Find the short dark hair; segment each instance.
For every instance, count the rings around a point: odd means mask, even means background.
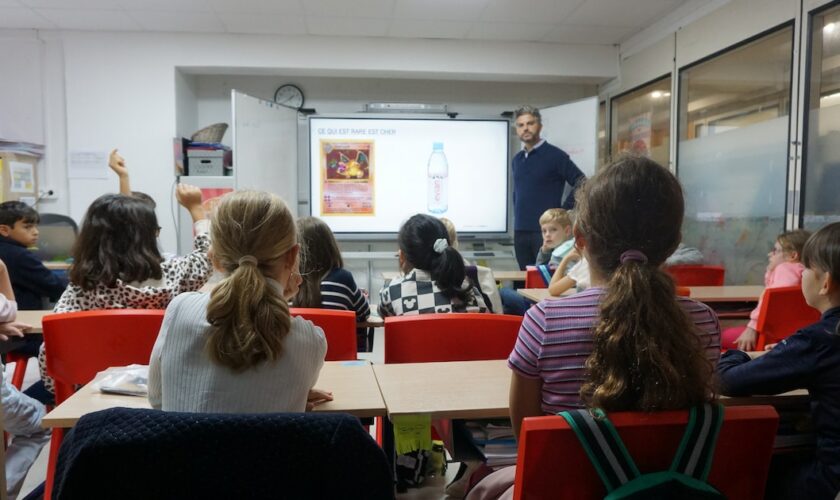
[[[532,115],[541,125],[541,115],[539,109],[533,106],[529,105],[522,105],[514,111],[514,119],[516,119],[523,115]]]
[[[40,221],[40,217],[37,211],[25,203],[18,201],[7,201],[0,204],[0,225],[5,225],[13,227],[16,222],[21,221],[28,223],[33,223],[38,224]]]
[[[163,260],[157,246],[158,225],[154,210],[147,202],[136,197],[117,194],[107,194],[95,199],[85,214],[78,237],[72,251],[74,262],[69,271],[70,281],[85,290],[93,290],[99,283],[112,288],[118,279],[127,282],[141,282],[150,279],[162,279],[161,264]]]

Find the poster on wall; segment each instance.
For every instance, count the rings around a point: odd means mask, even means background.
[[[647,112],[630,119],[630,151],[634,154],[645,156],[650,156],[651,136],[651,112]]]
[[[328,139],[320,139],[320,151],[321,213],[325,215],[369,216],[375,215],[374,198],[374,140],[356,140],[352,141]]]

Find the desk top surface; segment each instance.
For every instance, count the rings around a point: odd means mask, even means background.
[[[333,392],[335,400],[316,407],[316,411],[349,413],[359,417],[385,416],[385,405],[372,369],[367,361],[337,362],[326,362],[319,376],[316,388]],[[93,387],[93,381],[83,387],[73,395],[46,415],[42,420],[42,427],[72,427],[82,415],[96,411],[117,407],[138,408],[151,408],[148,399],[144,397],[108,394],[103,394]]]
[[[17,321],[20,322],[31,325],[33,328],[27,331],[26,333],[34,333],[38,334],[42,333],[42,320],[44,316],[53,313],[53,310],[30,310],[26,311],[18,311],[16,317]]]
[[[512,270],[493,270],[493,275],[496,281],[514,281],[518,280],[520,281],[525,280],[526,275],[526,271]],[[397,271],[383,271],[381,274],[382,278],[386,280],[391,280],[398,277],[402,274]]]
[[[688,287],[691,291],[690,297],[697,300],[705,303],[724,302],[757,302],[763,292],[764,287],[759,285],[740,285],[736,286],[702,286]],[[530,300],[537,302],[551,297],[548,292],[548,288],[540,288],[536,289],[518,289],[519,293]]]

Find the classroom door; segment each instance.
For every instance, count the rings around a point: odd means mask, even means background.
[[[282,197],[292,211],[296,214],[297,204],[297,111],[272,102],[247,95],[234,89],[231,96],[233,125],[233,157],[236,189],[254,189],[272,192]]]

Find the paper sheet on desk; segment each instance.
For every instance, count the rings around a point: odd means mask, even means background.
[[[124,367],[118,367],[110,368],[103,372],[98,373],[95,379],[94,388],[104,393],[120,394],[136,396],[146,396],[148,393],[148,366],[134,364]]]

